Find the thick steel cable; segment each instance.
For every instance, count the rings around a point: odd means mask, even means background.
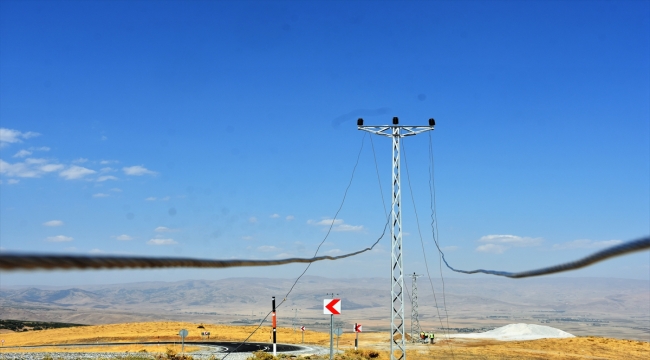
[[[445,311],[447,327],[449,330],[449,321],[448,310],[446,304],[446,292],[442,264],[442,258],[444,255],[439,245],[439,239],[437,213],[435,183],[435,165],[433,153],[432,139],[431,132],[429,132],[428,154],[429,156],[429,186],[430,194],[431,224],[432,237],[439,253],[439,270],[442,287],[444,311]],[[452,358],[453,356],[453,350],[452,352]]]
[[[295,263],[311,263],[324,260],[337,260],[357,255],[372,250],[372,246],[361,250],[338,256],[321,256],[309,258],[292,258],[273,260],[219,260],[184,258],[164,258],[142,257],[107,256],[63,255],[35,254],[0,253],[0,271],[24,270],[89,269],[124,269],[131,268],[144,269],[167,268],[220,268],[243,267],[274,266]]]
[[[562,272],[580,269],[611,258],[650,249],[650,236],[626,242],[597,252],[578,260],[544,268],[520,272],[510,272],[491,270],[478,269],[469,271],[456,269],[450,266],[445,259],[443,254],[443,260],[448,268],[456,272],[468,274],[482,273],[492,275],[502,276],[510,278],[522,278],[546,275]]]

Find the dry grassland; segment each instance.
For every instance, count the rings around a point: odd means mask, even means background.
[[[459,339],[448,342],[442,340],[433,345],[418,344],[410,345],[407,356],[410,360],[429,359],[545,359],[650,359],[650,343],[646,342],[593,337],[579,337],[577,338],[506,342],[479,340]],[[85,343],[108,342],[132,342],[179,341],[178,332],[182,327],[190,331],[186,341],[200,341],[200,331],[211,331],[210,341],[241,341],[254,330],[256,326],[232,326],[204,324],[205,329],[198,329],[199,323],[175,322],[146,322],[140,323],[116,324],[33,331],[2,335],[6,346],[16,346]],[[164,352],[169,346],[122,345],[113,346],[49,348],[44,351],[89,352],[139,351],[144,348],[149,352]],[[379,355],[378,360],[388,359],[388,333],[361,333],[359,339],[360,348],[376,351]],[[279,342],[301,344],[301,332],[279,327],[277,337]],[[305,343],[324,346],[329,346],[329,333],[305,331]],[[263,327],[248,341],[257,342],[270,342],[271,327]],[[354,347],[354,333],[343,334],[339,340],[339,345],[342,350]],[[198,348],[186,345],[186,351],[192,351]]]

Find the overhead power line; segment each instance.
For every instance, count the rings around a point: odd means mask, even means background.
[[[311,263],[324,260],[337,260],[357,255],[372,250],[376,243],[372,246],[362,250],[338,256],[321,256],[309,258],[292,258],[273,260],[217,260],[186,258],[164,258],[142,257],[107,256],[61,255],[15,254],[0,253],[0,270],[27,270],[84,269],[92,269],[161,268],[222,268],[241,267],[274,266],[295,263]]]
[[[578,269],[615,257],[645,250],[650,249],[650,236],[627,242],[597,252],[581,259],[549,267],[539,269],[520,272],[510,272],[491,270],[478,269],[469,271],[456,269],[450,266],[442,253],[442,258],[447,267],[453,271],[468,274],[482,273],[492,275],[502,276],[510,278],[522,278],[546,275]]]

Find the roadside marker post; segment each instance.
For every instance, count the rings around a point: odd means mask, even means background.
[[[355,350],[358,350],[358,337],[360,332],[362,332],[362,325],[355,322],[354,329],[356,335],[355,340]]]
[[[304,343],[304,338],[305,326],[301,326],[301,329],[300,327],[302,334],[302,342],[300,343]]]
[[[339,341],[340,337],[343,333],[343,329],[341,327],[337,327],[339,328],[336,328],[335,333],[337,336],[337,340],[336,345],[337,353],[339,350]]]
[[[181,329],[179,332],[179,336],[181,337],[182,341],[182,346],[181,351],[183,355],[184,353],[184,340],[187,335],[188,335],[188,331],[185,329]]]
[[[341,315],[341,299],[324,299],[324,314],[330,314],[330,360],[333,360],[333,315]]]
[[[273,295],[272,300],[272,323],[273,351],[273,356],[277,356],[276,349],[276,323],[277,320],[276,315],[276,307],[275,298]]]

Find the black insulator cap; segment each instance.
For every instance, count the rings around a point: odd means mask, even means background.
[[[393,124],[397,125],[399,122],[398,117],[393,117],[392,121],[393,123]]]
[[[358,118],[357,123],[358,126],[363,126],[363,120],[362,118]]]
[[[429,121],[429,126],[433,126],[431,127],[435,126],[435,122],[434,118],[430,118]]]

